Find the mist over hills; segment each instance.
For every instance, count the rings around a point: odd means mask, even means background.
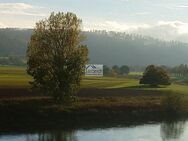
[[[122,65],[135,65],[144,66],[150,64],[168,65],[171,66],[181,64],[188,64],[188,43],[185,43],[173,41],[164,41],[145,36],[143,36],[136,34],[130,34],[117,32],[95,31],[84,31],[87,38],[83,43],[87,45],[89,49],[89,63],[96,63],[110,65],[115,65],[113,64]],[[0,57],[7,57],[14,56],[22,58],[25,57],[28,42],[32,33],[32,29],[0,29]]]
[[[27,46],[28,42],[30,39],[32,32],[32,30],[30,29],[14,29],[8,28],[6,29],[0,29],[0,55],[1,57],[8,56],[25,56]]]
[[[150,64],[169,65],[175,65],[180,64],[182,63],[187,64],[188,60],[188,44],[174,41],[170,41],[170,42],[160,40],[149,37],[145,37],[140,35],[134,34],[119,33],[111,32],[102,32],[98,31],[98,32],[94,31],[96,32],[86,32],[87,38],[86,44],[88,45],[90,52],[90,56],[91,60],[89,60],[93,63],[101,63],[110,65],[112,64],[116,64],[123,65],[121,64],[134,65],[146,65]]]

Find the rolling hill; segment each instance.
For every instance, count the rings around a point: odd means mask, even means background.
[[[124,65],[122,64],[131,65],[135,65],[144,66],[150,64],[154,64],[167,65],[171,66],[181,64],[188,64],[188,43],[184,43],[175,41],[164,41],[150,37],[140,35],[136,34],[130,34],[117,32],[95,31],[85,31],[86,39],[83,43],[87,45],[89,49],[89,58],[90,63],[97,63],[109,65],[115,65],[113,64]],[[11,57],[15,57],[23,59],[25,55],[30,37],[32,33],[32,29],[14,29],[8,28],[10,29],[0,29],[0,64],[2,58]]]

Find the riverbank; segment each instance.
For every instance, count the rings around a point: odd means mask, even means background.
[[[78,101],[74,102],[70,104],[57,104],[49,97],[37,94],[37,92],[32,92],[28,89],[23,89],[2,89],[3,93],[0,97],[0,132],[12,131],[42,129],[53,127],[58,128],[58,127],[65,128],[87,127],[91,126],[96,125],[97,127],[104,126],[110,122],[112,126],[112,124],[117,124],[120,122],[126,124],[129,122],[143,122],[158,121],[165,120],[166,116],[161,102],[165,97],[168,93],[162,93],[159,91],[140,90],[116,89],[82,89],[78,94]],[[186,103],[188,103],[188,96],[184,95],[183,102],[184,114],[187,114],[188,109]]]
[[[37,92],[32,92],[30,89],[29,81],[32,81],[32,78],[28,76],[25,70],[27,68],[11,67],[0,67],[0,132],[7,131],[22,131],[29,130],[57,128],[65,128],[65,129],[78,127],[87,128],[92,126],[97,128],[110,125],[116,126],[125,124],[136,123],[144,123],[153,121],[155,122],[165,120],[166,116],[164,110],[164,106],[161,101],[165,98],[167,94],[177,93],[179,95],[183,96],[183,114],[187,114],[188,108],[188,85],[183,85],[173,84],[169,86],[164,86],[152,87],[145,85],[139,85],[139,79],[143,73],[136,74],[131,72],[128,76],[122,77],[83,77],[81,84],[81,90],[77,95],[79,100],[69,105],[59,105],[54,103],[52,99]]]

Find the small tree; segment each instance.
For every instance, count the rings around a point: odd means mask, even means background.
[[[81,77],[84,71],[84,67],[87,60],[87,56],[88,52],[86,46],[80,44],[83,39],[83,35],[81,31],[81,20],[77,18],[76,14],[70,13],[58,13],[56,14],[52,13],[49,18],[41,21],[37,23],[28,46],[27,55],[27,62],[28,66],[27,70],[28,74],[33,77],[33,82],[31,82],[32,85],[40,90],[44,93],[53,96],[56,100],[61,101],[66,100],[71,97],[75,93],[76,93],[80,85]]]
[[[104,64],[103,69],[104,76],[109,76],[111,71],[109,67],[106,65],[105,66]]]
[[[170,79],[166,71],[160,67],[154,66],[155,65],[151,65],[147,67],[142,78],[140,80],[140,84],[144,84],[157,85],[170,85]]]
[[[125,65],[124,65],[120,67],[120,71],[121,75],[127,75],[129,72],[129,67]]]
[[[118,65],[114,65],[112,68],[112,71],[117,75],[121,74],[120,73],[120,69]]]

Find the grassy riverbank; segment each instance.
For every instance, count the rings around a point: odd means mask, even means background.
[[[53,102],[53,100],[48,97],[29,90],[29,83],[32,79],[25,73],[25,68],[13,67],[0,67],[0,127],[0,131],[17,130],[24,130],[27,128],[43,128],[60,124],[64,126],[68,125],[71,126],[79,126],[82,124],[105,124],[105,122],[117,122],[121,120],[125,122],[132,121],[145,121],[150,120],[157,121],[165,118],[165,110],[162,102],[166,95],[175,93],[183,96],[182,107],[184,115],[188,112],[188,85],[181,85],[173,84],[167,87],[163,86],[152,88],[148,86],[139,85],[139,80],[135,79],[141,74],[136,72],[137,77],[132,73],[126,77],[121,78],[115,77],[84,77],[81,86],[81,90],[78,94],[78,100],[70,104],[58,104]]]
[[[161,102],[164,96],[158,95],[160,96],[154,95],[152,96],[144,94],[140,96],[112,96],[95,97],[89,96],[83,96],[80,93],[79,100],[73,103],[69,104],[62,104],[62,105],[54,103],[49,97],[38,96],[34,97],[30,97],[2,99],[0,101],[0,132],[13,131],[36,130],[36,129],[61,128],[72,128],[89,127],[95,125],[99,127],[109,123],[118,124],[124,124],[132,122],[144,122],[153,121],[155,122],[165,120],[166,118],[165,110]],[[185,95],[183,102],[184,109],[183,113],[187,115],[188,109],[188,97]],[[171,115],[172,117],[176,115]]]

